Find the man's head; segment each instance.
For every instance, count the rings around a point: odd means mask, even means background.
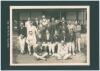
[[[49,30],[46,30],[46,34],[50,33],[49,32]]]
[[[73,33],[74,31],[73,27],[72,29],[71,27],[69,30],[69,33]]]
[[[64,29],[62,32],[64,35],[66,33]]]
[[[42,15],[42,18],[45,19],[45,15]]]
[[[32,31],[29,31],[29,34],[32,35],[33,35]]]
[[[57,34],[58,34],[58,31],[56,29],[54,33]]]
[[[35,20],[37,21],[38,19],[36,16]]]
[[[54,21],[55,20],[53,16],[51,19],[51,21]]]
[[[61,44],[64,45],[64,40],[63,41],[62,39]]]
[[[62,39],[61,43],[63,44],[64,42]]]
[[[58,20],[55,20],[55,23],[58,23]]]
[[[47,19],[48,22],[50,22],[50,19]]]
[[[23,21],[22,23],[21,21],[20,26],[23,27],[24,25]]]
[[[62,20],[65,20],[64,16],[63,18],[62,16]]]
[[[70,21],[69,19],[68,24],[71,25],[71,20]]]
[[[31,21],[30,20],[30,25],[33,26],[33,22]]]
[[[25,36],[21,34],[20,36],[22,40],[24,37]]]
[[[77,20],[75,20],[74,23],[76,26],[78,24]]]
[[[28,21],[30,21],[30,17],[28,17]]]

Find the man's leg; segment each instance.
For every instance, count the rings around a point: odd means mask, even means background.
[[[25,45],[25,39],[24,37],[21,45],[21,52],[24,53]]]
[[[38,59],[41,57],[34,52],[33,56],[34,56]]]
[[[69,53],[65,54],[65,56],[63,58],[64,60],[69,58],[71,55],[71,53]]]
[[[45,53],[40,57],[44,57],[43,58],[47,56],[48,54],[49,53]]]
[[[61,55],[56,53],[52,55],[56,57],[58,58],[56,59],[62,59]]]
[[[20,47],[20,53],[22,53],[22,48],[23,48],[22,44],[21,39],[19,39]]]
[[[54,55],[55,50],[55,46],[52,46],[52,52]]]
[[[81,52],[80,40],[80,38],[78,38],[78,51]]]
[[[28,50],[30,56],[31,54],[31,47],[28,43]]]
[[[49,46],[49,55],[51,55],[52,48],[53,47]],[[51,44],[50,43],[50,45],[51,45]]]
[[[45,53],[41,56],[40,56],[35,53],[32,55],[34,56],[38,59],[46,60],[45,59],[47,58],[45,58],[48,54],[49,53]]]
[[[67,54],[68,52],[68,48],[67,44],[64,45],[65,49],[63,50],[65,50]]]
[[[24,54],[23,53],[23,46],[24,48],[23,43],[23,38],[22,40],[20,36],[19,35],[19,39],[20,47],[20,53]]]
[[[76,37],[75,44],[75,51],[77,51],[77,39]]]
[[[69,53],[71,53],[71,42],[68,42],[67,45]]]
[[[75,46],[74,42],[71,43],[72,49],[72,54],[75,55]]]

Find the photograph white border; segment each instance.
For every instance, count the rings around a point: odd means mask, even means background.
[[[61,65],[70,66],[74,66],[72,65],[76,66],[80,66],[78,65],[85,66],[89,66],[90,64],[90,6],[11,6],[9,7],[10,11],[10,66],[63,66]],[[51,63],[39,64],[41,63],[36,64],[30,63],[32,64],[24,64],[26,63],[22,64],[14,64],[13,61],[13,54],[12,47],[13,49],[12,45],[13,47],[13,41],[12,43],[13,37],[12,39],[13,34],[12,23],[12,14],[13,14],[12,10],[15,9],[83,9],[83,8],[87,9],[87,63]]]

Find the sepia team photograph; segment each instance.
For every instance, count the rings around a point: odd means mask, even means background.
[[[90,31],[90,7],[88,6],[11,6],[9,7],[10,11],[10,65],[13,66],[48,66],[59,66],[64,65],[71,66],[76,65],[74,66],[80,65],[84,65],[89,66],[90,64],[90,39],[89,35]]]

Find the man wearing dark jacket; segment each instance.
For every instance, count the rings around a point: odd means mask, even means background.
[[[19,36],[20,49],[20,53],[22,53],[23,55],[25,47],[25,43],[27,32],[26,28],[24,26],[23,22],[21,22],[18,30]]]
[[[75,40],[76,36],[75,35],[74,28],[73,24],[69,24],[71,25],[68,25],[69,31],[68,35],[67,38],[68,36],[67,41],[68,43],[67,44],[70,54],[72,52],[73,55],[75,55]]]

